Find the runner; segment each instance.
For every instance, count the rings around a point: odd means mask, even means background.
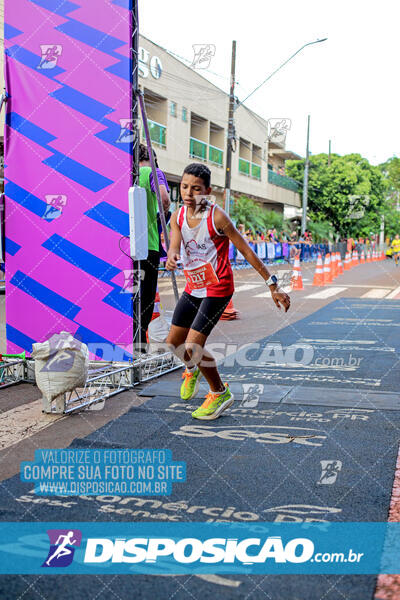
[[[57,548],[53,554],[46,562],[47,565],[50,566],[50,562],[56,557],[60,558],[63,556],[71,554],[71,550],[66,546],[75,544],[77,542],[73,538],[73,531],[69,531],[68,534],[59,536],[56,542]]]
[[[398,266],[400,254],[400,239],[399,234],[396,234],[396,235],[392,242],[391,246],[393,250],[393,255],[395,262],[396,266]]]
[[[191,414],[194,418],[205,420],[215,419],[226,409],[232,405],[234,399],[228,385],[222,382],[214,358],[204,347],[210,333],[219,320],[234,292],[233,275],[228,256],[230,240],[266,282],[271,291],[273,300],[279,309],[283,306],[286,312],[290,305],[290,297],[278,287],[276,275],[271,276],[268,270],[236,228],[223,210],[217,206],[205,201],[204,196],[210,196],[210,169],[203,164],[193,163],[185,168],[180,186],[180,191],[184,206],[174,212],[171,218],[171,241],[166,266],[167,270],[175,270],[182,256],[187,285],[175,309],[167,343],[172,345],[174,351],[186,364],[181,391],[181,400],[189,401],[197,392],[201,375],[205,377],[210,387],[204,403]]]

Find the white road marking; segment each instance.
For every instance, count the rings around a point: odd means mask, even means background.
[[[222,585],[230,587],[238,587],[240,586],[242,582],[240,581],[236,581],[214,574],[209,574],[207,575],[195,575],[199,578],[204,580],[215,584]]]
[[[66,415],[42,414],[42,399],[16,407],[1,414],[0,423],[0,449],[4,449],[14,445],[34,435],[40,431],[50,426],[56,421],[66,417]]]
[[[366,284],[368,285],[362,284],[355,284],[347,283],[346,281],[346,286],[350,288],[371,288],[373,284]],[[378,289],[379,288],[388,290],[393,289],[389,286],[382,286],[376,285],[375,284],[374,289]],[[326,287],[332,287],[338,284],[326,284]]]
[[[265,290],[265,291],[259,294],[254,295],[253,297],[256,298],[270,298],[271,296],[271,292],[267,290]],[[290,294],[292,290],[291,291],[291,286],[286,286],[281,288],[285,293]]]
[[[346,290],[348,288],[346,287],[330,287],[332,288],[327,288],[309,295],[305,296],[305,298],[312,299],[325,299],[338,294]]]
[[[390,290],[391,289],[374,288],[372,289],[371,289],[361,296],[361,298],[373,298],[377,299],[379,298],[383,298],[387,295]]]
[[[233,580],[214,574],[204,574],[200,575],[195,573],[195,576],[208,582],[213,583],[218,585],[222,585],[230,587],[239,587],[242,582]],[[180,574],[175,575],[173,574],[158,574],[155,576],[168,577],[172,577],[183,576]]]
[[[399,286],[390,293],[386,298],[387,299],[396,299],[399,294],[400,296],[400,286]]]
[[[324,343],[329,342],[327,343],[347,344],[351,344],[355,343],[360,344],[376,344],[376,341],[370,340],[362,340],[344,339],[346,340],[338,339],[340,340],[334,339],[330,339],[322,338],[324,339],[317,338],[319,339],[307,338],[301,338],[297,341],[300,342],[307,342],[320,343]]]
[[[253,289],[258,288],[266,284],[259,283],[257,284],[246,284],[240,285],[237,287],[235,287],[235,293],[245,291],[249,291]]]

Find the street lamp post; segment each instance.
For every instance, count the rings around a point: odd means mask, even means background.
[[[229,215],[230,189],[230,168],[232,157],[232,148],[234,125],[233,117],[235,111],[268,81],[280,70],[299,53],[306,47],[308,46],[326,41],[329,38],[323,38],[305,44],[301,47],[277,68],[242,101],[233,106],[231,105],[234,87],[234,74],[232,82],[232,72],[234,73],[234,56],[236,49],[236,43],[235,41],[232,50],[231,88],[230,106],[228,126],[228,138],[226,162],[227,165],[225,187],[225,210]]]
[[[307,132],[307,137],[306,154],[304,174],[303,191],[302,224],[301,233],[304,234],[306,227],[307,212],[308,196],[308,186],[309,164],[309,142],[310,120],[310,115],[308,115]]]
[[[235,106],[235,110],[241,105],[245,102],[257,91],[270,79],[289,62],[300,52],[306,47],[312,45],[326,41],[329,38],[319,39],[305,44],[300,48],[276,69],[260,84],[242,101]]]

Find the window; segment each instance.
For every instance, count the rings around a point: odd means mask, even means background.
[[[182,121],[187,122],[187,108],[183,107],[182,108]]]
[[[177,117],[177,106],[176,102],[171,101],[170,104],[170,112],[171,116]]]

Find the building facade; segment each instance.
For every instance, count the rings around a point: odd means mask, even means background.
[[[140,51],[139,84],[144,93],[145,102],[151,137],[161,167],[167,174],[173,201],[178,201],[178,184],[185,166],[191,162],[202,161],[209,166],[212,173],[212,192],[220,203],[224,203],[225,169],[229,96],[200,75],[202,70],[189,67],[162,48],[145,37],[140,35]],[[301,158],[296,154],[286,151],[282,140],[270,141],[267,121],[243,105],[239,105],[235,111],[234,121],[235,125],[236,148],[232,156],[231,181],[231,192],[233,197],[244,195],[255,200],[264,208],[275,210],[290,218],[299,213],[301,205],[299,191],[301,185],[284,175],[284,163],[287,158]]]
[[[144,93],[151,138],[158,156],[160,165],[167,174],[173,201],[178,201],[178,184],[184,168],[190,162],[203,161],[210,167],[212,174],[212,192],[220,203],[224,202],[225,168],[229,96],[202,76],[201,69],[190,68],[165,50],[145,37],[140,35],[140,51],[139,84]],[[235,111],[236,148],[232,156],[231,182],[232,198],[244,195],[258,201],[263,207],[275,210],[290,218],[299,213],[301,204],[299,192],[300,185],[284,175],[284,161],[288,158],[301,158],[285,150],[284,143],[269,140],[267,121],[241,104]],[[0,51],[1,93],[4,87],[4,0],[0,0],[0,16],[1,22]],[[1,144],[3,139],[5,109],[0,112]]]

